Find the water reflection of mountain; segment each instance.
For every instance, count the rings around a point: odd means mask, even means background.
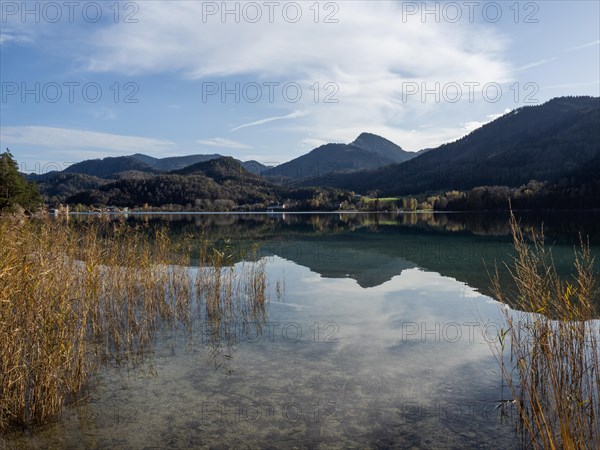
[[[209,241],[230,240],[234,248],[247,248],[250,243],[258,243],[260,256],[278,256],[308,268],[326,278],[351,278],[364,288],[379,286],[408,268],[417,267],[454,278],[488,294],[489,277],[485,267],[492,269],[496,262],[502,270],[504,263],[509,263],[512,251],[508,215],[499,213],[439,214],[426,213],[422,214],[333,214],[215,215],[161,216],[160,220],[167,220],[171,229],[176,233],[196,235],[201,232]],[[579,232],[590,237],[592,243],[597,246],[600,240],[598,213],[582,213],[578,215],[559,213],[545,215],[521,213],[517,216],[526,232],[543,230],[547,240],[552,243],[555,260],[560,272],[568,273],[573,255],[573,246],[578,240]],[[144,220],[157,220],[153,217],[143,216]]]
[[[362,288],[367,288],[381,285],[406,269],[417,267],[416,264],[400,256],[384,253],[382,248],[370,246],[356,237],[343,235],[333,239],[329,236],[318,237],[314,239],[279,239],[268,242],[260,246],[260,256],[277,256],[294,262],[309,269],[325,278],[353,278]]]

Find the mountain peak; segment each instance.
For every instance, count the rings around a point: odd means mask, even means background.
[[[321,145],[308,153],[276,167],[262,172],[264,176],[274,178],[278,177],[285,181],[305,179],[307,183],[312,183],[319,177],[330,172],[353,172],[377,168],[394,163],[401,163],[415,157],[416,153],[404,151],[401,147],[386,139],[371,133],[363,132],[351,144],[333,143]]]
[[[375,139],[382,140],[389,142],[391,142],[390,141],[380,136],[373,133],[367,132],[363,132],[351,143],[359,142],[363,140]]]
[[[375,134],[363,132],[351,143],[349,145],[361,148],[370,152],[379,154],[391,159],[395,162],[402,162],[407,160],[414,156],[412,153],[404,151],[401,147],[389,140]]]

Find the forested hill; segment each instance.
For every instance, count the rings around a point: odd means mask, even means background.
[[[86,205],[110,205],[128,207],[146,205],[157,207],[168,205],[188,205],[193,208],[208,209],[215,206],[216,201],[223,203],[218,208],[229,210],[238,205],[262,203],[267,204],[278,200],[278,194],[271,184],[243,168],[238,160],[228,157],[222,157],[198,163],[180,170],[148,177],[126,178],[104,184],[93,189],[75,194],[67,199],[67,204],[80,203]]]
[[[275,185],[245,169],[238,161],[229,156],[198,163],[183,169],[164,174],[133,178],[129,177],[113,181],[107,181],[91,189],[80,192],[66,198],[65,202],[72,205],[130,207],[145,207],[178,210],[229,211],[236,210],[263,210],[270,204],[280,204],[287,201],[298,209],[336,209],[341,202],[350,200],[352,194],[333,189],[325,188],[291,189]]]
[[[220,183],[230,180],[240,181],[256,181],[254,182],[265,184],[264,180],[259,176],[245,169],[240,162],[231,157],[221,157],[216,159],[212,159],[194,164],[172,172],[173,174],[182,175],[188,175],[201,174],[211,178]]]
[[[403,195],[454,189],[469,189],[477,186],[492,185],[519,186],[533,179],[540,181],[557,180],[586,167],[587,163],[600,155],[600,98],[590,97],[561,97],[538,106],[529,106],[517,109],[474,131],[461,139],[428,151],[406,162],[350,175],[340,174],[320,177],[318,185],[345,188],[361,192],[377,191],[384,195]]]

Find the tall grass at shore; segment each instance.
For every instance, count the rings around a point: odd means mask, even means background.
[[[0,223],[0,431],[13,427],[45,422],[59,413],[64,406],[81,398],[95,370],[103,363],[135,363],[153,349],[157,331],[189,327],[195,313],[215,320],[236,309],[242,312],[264,308],[266,300],[266,278],[263,265],[255,262],[247,263],[245,269],[236,271],[211,248],[193,249],[189,241],[176,243],[163,228],[147,230],[122,223],[94,221],[77,224],[48,220],[37,221],[20,218],[1,218]],[[211,267],[205,270],[189,271],[192,252],[202,255],[198,264]]]
[[[505,329],[501,331],[499,343],[493,348],[502,367],[502,375],[511,393],[518,412],[517,428],[526,447],[550,449],[577,449],[600,448],[600,357],[599,350],[600,322],[598,318],[596,276],[593,257],[588,244],[582,241],[579,250],[575,252],[574,274],[571,280],[562,279],[557,273],[551,253],[544,245],[543,235],[535,235],[528,242],[513,215],[511,225],[516,255],[513,266],[508,268],[516,288],[511,292],[500,280],[497,272],[492,278],[495,299],[516,309],[504,308]]]
[[[200,321],[200,329],[195,329],[192,334],[199,335],[210,350],[216,369],[230,361],[237,342],[252,336],[256,337],[262,334],[262,327],[266,321],[267,279],[265,271],[265,261],[258,259],[256,247],[246,255],[247,261],[242,261],[235,271],[233,266],[234,254],[228,240],[219,248],[214,247],[204,256],[208,263],[204,268],[205,275],[196,277],[196,291],[204,310],[193,319],[192,324]]]

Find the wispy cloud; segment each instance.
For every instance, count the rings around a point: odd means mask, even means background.
[[[523,71],[532,68],[540,66],[554,61],[558,60],[558,57],[550,57],[552,58],[548,58],[540,60],[521,66],[512,70],[511,72]]]
[[[9,43],[16,43],[16,44],[33,42],[33,39],[29,35],[21,33],[14,32],[9,30],[7,30],[0,33],[0,45],[5,45]]]
[[[567,83],[551,85],[545,85],[540,87],[540,89],[570,89],[584,87],[592,86],[596,86],[600,85],[600,80],[595,80],[597,81],[582,82],[578,83]]]
[[[584,44],[566,49],[565,51],[570,52],[568,51],[573,51],[581,49],[600,45],[600,40],[596,40]]]
[[[296,110],[291,113],[283,116],[278,116],[270,117],[262,119],[252,122],[240,125],[230,130],[232,132],[245,128],[255,126],[261,125],[275,121],[282,120],[286,120],[299,118],[308,115],[308,112],[299,110]]]
[[[559,59],[558,57],[550,57],[533,62],[519,67],[510,71],[513,72],[521,71],[536,67],[555,61]],[[600,45],[600,40],[596,40],[584,44],[562,50],[561,53],[566,53],[582,49]]]
[[[112,134],[92,131],[66,128],[35,126],[21,126],[19,127],[6,127],[0,128],[0,141],[3,147],[19,144],[59,149],[97,149],[106,152],[124,154],[140,152],[149,153],[160,153],[166,151],[171,151],[176,147],[172,141],[143,137]]]
[[[117,118],[117,115],[114,109],[111,108],[98,106],[91,110],[90,113],[95,119],[102,120],[112,120]]]
[[[216,147],[220,147],[234,149],[247,149],[252,148],[251,146],[235,141],[219,137],[216,138],[197,140],[196,139],[196,143],[203,145],[211,146]]]

